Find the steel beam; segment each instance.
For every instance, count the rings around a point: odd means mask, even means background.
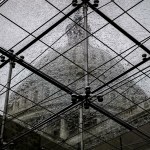
[[[129,130],[139,135],[142,135],[143,136],[145,140],[150,140],[150,136],[144,133],[138,129],[127,123],[121,119],[112,114],[108,111],[99,106],[98,106],[95,104],[91,102],[89,102],[89,106],[92,107],[92,108],[106,116],[119,124]]]
[[[79,94],[68,87],[59,82],[53,78],[49,76],[41,71],[37,69],[31,65],[24,61],[20,58],[19,58],[15,55],[7,51],[2,48],[0,48],[0,53],[1,53],[6,56],[10,59],[16,62],[27,69],[39,76],[52,84],[56,86],[67,93],[72,95],[73,93],[79,95]]]
[[[95,7],[89,2],[87,2],[90,8],[93,10],[103,18],[107,21],[113,26],[117,29],[122,33],[136,44],[145,51],[149,54],[150,54],[150,50],[146,47],[143,45],[131,35],[118,25],[114,22],[108,17],[103,13]]]
[[[103,85],[91,92],[92,94],[105,87],[106,86],[107,86],[118,79],[130,72],[143,64],[150,60],[150,57],[149,57],[147,58],[146,58],[142,61],[129,69],[123,73],[119,75],[113,79],[109,81]]]
[[[7,115],[9,98],[10,92],[11,80],[13,67],[14,63],[11,61],[10,60],[9,66],[9,70],[7,84],[7,89],[4,103],[4,107],[2,119],[1,130],[0,136],[1,140],[1,144],[4,143],[4,134],[6,121]]]
[[[16,55],[18,55],[25,51],[25,50],[31,46],[44,36],[52,30],[66,19],[80,8],[82,7],[83,3],[80,4],[68,13],[58,21],[50,27],[37,37],[33,40],[30,42],[16,53]],[[9,61],[10,60],[6,60],[3,64],[0,65],[0,69],[1,68],[6,65]]]

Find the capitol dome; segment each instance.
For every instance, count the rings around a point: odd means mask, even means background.
[[[45,73],[67,86],[74,90],[76,90],[82,95],[85,91],[85,77],[84,79],[85,71],[84,67],[85,58],[85,54],[83,41],[84,37],[84,30],[80,26],[83,26],[83,22],[81,13],[77,12],[74,18],[75,22],[79,22],[80,25],[73,23],[69,24],[66,29],[67,34],[68,38],[68,43],[65,47],[57,49],[57,53],[49,53],[42,58],[35,66],[38,68],[42,68],[41,70]],[[60,90],[55,86],[46,81],[34,74],[28,78],[17,88],[17,92],[25,97],[15,94],[11,94],[9,104],[9,114],[20,114],[18,118],[27,122],[32,125],[36,124],[45,118],[46,118],[53,114],[51,112],[55,113],[64,108],[71,103],[71,96]],[[124,67],[121,63],[117,63],[115,59],[111,60],[112,58],[111,54],[101,49],[96,48],[90,44],[88,45],[89,55],[89,72],[91,72],[89,76],[89,81],[91,89],[93,90],[100,86],[109,81],[121,73],[125,71]],[[126,98],[120,94],[120,95],[114,90],[110,89],[105,91],[106,92],[99,91],[103,96],[104,101],[102,103],[96,102],[98,105],[103,106],[107,103],[110,102],[106,107],[110,112],[116,113],[125,109],[133,105],[128,99],[132,99],[132,101],[137,102],[143,101],[147,97],[143,90],[135,84],[134,88],[128,88],[135,83],[133,81],[129,81],[128,83],[116,89],[120,93],[126,90],[123,94],[128,98]],[[53,122],[48,124],[50,125],[44,129],[49,135],[55,139],[55,135],[60,138],[65,139],[73,135],[78,133],[78,128],[74,127],[78,125],[78,124],[79,111],[72,111],[66,115],[64,121],[60,118]],[[84,128],[88,128],[99,123],[104,116],[90,109],[85,111],[84,124]],[[136,106],[131,110],[127,111],[121,114],[121,118],[122,117],[129,119],[141,112]],[[93,131],[96,130],[98,135],[107,128],[113,128],[113,124],[109,126],[101,126],[101,131],[99,125],[92,129]],[[77,145],[79,141],[73,139],[67,142],[73,145]],[[41,106],[32,107],[37,103],[40,103]],[[24,98],[26,97],[34,102],[34,103]],[[148,104],[146,102],[144,108],[146,108]],[[59,53],[66,57],[60,56],[59,58]],[[81,41],[82,40],[81,44],[76,44]],[[89,32],[91,27],[88,27]],[[40,101],[45,99],[45,101],[41,102]],[[32,110],[28,108],[33,107]],[[87,139],[91,137],[88,135]],[[63,133],[61,132],[63,127]]]

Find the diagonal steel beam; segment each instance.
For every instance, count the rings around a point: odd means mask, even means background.
[[[118,79],[130,72],[143,64],[150,60],[150,57],[146,58],[142,61],[129,69],[116,77],[113,79],[109,81],[103,85],[91,92],[92,94],[105,87],[106,86],[107,86]]]
[[[62,115],[76,107],[84,102],[85,101],[79,101],[75,104],[72,104],[67,107],[63,109],[57,113],[42,121],[38,124],[33,127],[34,128],[29,129],[18,136],[13,138],[13,139],[9,141],[4,145],[1,147],[0,148],[0,149],[4,149],[12,143],[20,139],[34,131],[38,129],[40,130],[39,128],[43,126],[51,121],[52,121]]]
[[[91,102],[89,102],[89,106],[92,107],[92,108],[106,116],[119,124],[129,130],[139,135],[142,135],[143,136],[145,140],[150,140],[150,136],[146,134],[138,129],[127,123],[121,119],[110,113],[110,112],[106,110],[101,107],[100,107],[95,104]]]
[[[150,54],[150,50],[146,47],[143,45],[131,35],[118,25],[114,22],[108,17],[103,13],[95,7],[89,2],[87,2],[90,8],[92,9],[103,18],[107,21],[113,26],[117,29],[122,33],[136,44],[145,51],[149,54]]]
[[[0,3],[0,7],[5,3],[9,0],[1,0]]]
[[[44,36],[52,30],[66,19],[80,8],[82,7],[83,3],[80,4],[68,13],[58,21],[46,30],[41,34],[35,38],[35,39],[30,42],[16,53],[16,55],[19,55],[20,54],[35,43]],[[6,60],[3,64],[0,65],[0,69],[1,68],[6,65],[9,61],[10,60]]]
[[[17,57],[15,57],[17,56],[7,51],[0,47],[0,53],[1,53],[6,56],[10,59],[16,62],[22,66],[26,68],[37,75],[44,79],[52,84],[56,86],[62,90],[69,94],[73,94],[74,93],[78,95],[79,95],[79,94],[68,87],[59,82],[53,78],[51,77],[39,70],[34,67],[21,59]]]

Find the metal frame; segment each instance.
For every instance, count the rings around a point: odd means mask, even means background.
[[[20,58],[19,58],[15,55],[1,48],[0,47],[0,52],[4,55],[8,57],[10,59],[16,62],[26,68],[33,72],[42,78],[58,87],[68,93],[72,95],[74,93],[81,97],[83,100],[82,95],[81,95],[60,83],[56,80],[50,77],[44,73],[38,70],[34,67],[24,61]],[[150,137],[146,135],[142,132],[138,130],[130,125],[129,125],[123,121],[114,116],[110,113],[104,109],[103,109],[92,103],[89,103],[89,107],[90,105],[91,107],[105,115],[116,122],[130,130],[134,130],[143,135],[147,137],[148,138],[150,138]],[[42,122],[30,130],[21,135],[14,139],[12,140],[14,141],[18,139],[35,130],[39,128],[45,124],[48,122],[46,121],[51,121],[51,118],[53,121],[53,117],[55,120],[55,116],[58,116],[60,114],[65,113],[65,112],[70,110],[83,102],[77,103],[78,104],[73,104],[67,107],[53,116],[51,117],[47,120],[42,121]],[[109,84],[116,80],[120,77],[126,74],[134,69],[139,66],[143,64],[149,60],[150,60],[150,58],[147,58],[147,59],[139,63],[130,69],[128,70],[124,73],[120,75],[111,81],[110,80]],[[9,142],[3,147],[5,147],[13,142],[11,140],[9,144]],[[106,84],[102,86],[105,86],[109,83],[106,83]],[[86,101],[87,103],[87,98]]]
[[[89,1],[83,0],[83,2],[76,7],[62,18],[57,22],[32,41],[29,43],[15,54],[15,55],[9,52],[2,48],[0,48],[0,53],[1,53],[9,58],[9,59],[2,64],[0,65],[0,69],[1,68],[7,64],[10,60],[12,60],[17,63],[34,73],[52,84],[56,86],[67,93],[71,95],[74,94],[78,95],[79,101],[76,102],[78,103],[72,104],[47,119],[36,125],[31,129],[18,136],[11,140],[5,145],[0,148],[4,149],[5,148],[13,142],[41,127],[50,121],[54,120],[55,119],[59,116],[65,113],[81,104],[82,104],[86,101],[90,107],[101,113],[119,124],[129,130],[130,130],[135,133],[142,136],[145,140],[150,140],[150,136],[149,136],[141,131],[122,120],[112,114],[106,110],[89,101],[87,96],[86,98],[54,79],[41,71],[37,69],[20,58],[19,59],[16,55],[20,54],[35,43],[36,42],[62,22],[75,12],[85,4],[86,4],[98,14],[102,17],[117,29],[131,40],[149,54],[150,54],[150,50],[146,47],[143,45],[131,35],[128,33],[104,14],[99,10],[92,5]],[[100,87],[91,92],[92,94],[112,83],[123,76],[140,66],[150,60],[150,56],[126,71]]]
[[[0,7],[8,1],[9,0],[2,0],[2,2],[0,2]]]
[[[23,137],[27,135],[28,134],[29,134],[33,131],[37,130],[38,129],[47,123],[57,118],[57,117],[62,115],[70,110],[71,110],[84,102],[84,101],[80,102],[76,103],[78,104],[72,104],[63,109],[57,113],[51,116],[38,124],[33,127],[34,128],[29,129],[25,132],[9,141],[10,142],[6,142],[8,143],[4,145],[5,146],[0,147],[2,149],[4,149],[9,145],[15,141],[18,140]]]
[[[150,136],[149,136],[136,128],[127,123],[121,119],[120,119],[109,112],[101,107],[96,105],[97,104],[95,104],[91,102],[89,102],[89,106],[96,110],[97,111],[101,113],[114,121],[127,129],[133,132],[136,132],[141,135],[147,138],[144,139],[147,140],[149,139],[150,141]]]
[[[147,58],[134,66],[129,69],[116,77],[113,79],[109,81],[100,87],[91,92],[92,94],[103,88],[108,85],[112,83],[122,77],[130,72],[138,67],[142,65],[150,60],[150,57]]]
[[[5,125],[7,117],[8,106],[9,98],[10,88],[12,75],[13,65],[15,65],[12,60],[11,62],[10,60],[9,65],[9,70],[7,84],[7,90],[5,98],[4,107],[3,116],[2,117],[2,121],[0,135],[1,145],[4,141],[4,138],[3,140],[4,135]]]
[[[117,29],[132,41],[140,47],[146,52],[149,54],[150,54],[150,50],[146,47],[143,45],[131,35],[118,25],[114,22],[108,17],[103,13],[95,7],[89,2],[87,2],[90,8],[92,9],[103,18],[107,21],[113,26]]]
[[[66,19],[80,8],[82,7],[83,3],[82,3],[76,7],[63,17],[57,22],[50,27],[37,37],[25,46],[16,53],[16,55],[19,55],[20,54],[35,43],[44,36],[52,30]],[[8,59],[7,61],[6,61],[2,64],[0,65],[0,69],[1,68],[6,65],[9,61]]]
[[[67,93],[72,95],[74,93],[78,95],[81,95],[79,94],[66,86],[59,82],[53,78],[49,76],[41,71],[37,69],[20,58],[19,58],[15,55],[7,51],[2,48],[0,48],[0,53],[1,53],[6,56],[10,59],[16,62],[22,66],[26,68],[37,75],[49,82],[61,89]]]

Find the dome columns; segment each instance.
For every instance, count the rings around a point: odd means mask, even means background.
[[[61,118],[60,125],[60,138],[64,139],[63,140],[67,139],[67,138],[69,134],[67,121],[63,118]]]

